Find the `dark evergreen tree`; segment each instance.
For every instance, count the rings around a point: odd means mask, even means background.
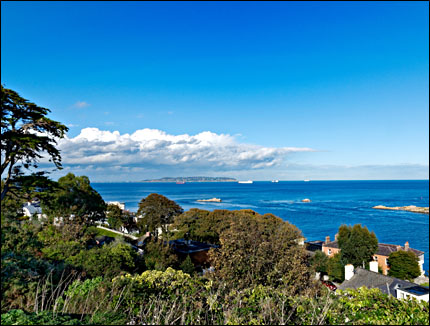
[[[11,190],[11,184],[14,183],[16,177],[21,176],[24,172],[28,175],[35,171],[30,170],[38,167],[38,161],[45,153],[48,154],[49,160],[54,163],[56,168],[61,168],[61,160],[60,151],[56,148],[57,140],[63,138],[68,129],[65,125],[50,119],[46,116],[51,110],[36,105],[23,98],[16,92],[1,86],[1,154],[1,174],[4,180],[1,191],[2,202],[7,192]],[[39,172],[33,176],[40,176],[44,172]]]
[[[365,265],[367,262],[371,261],[378,248],[378,241],[374,233],[369,231],[366,227],[362,227],[361,224],[357,224],[353,226],[342,225],[339,229],[338,238],[339,247],[341,250],[341,261],[343,265],[352,264],[356,267]]]
[[[187,256],[184,260],[180,265],[179,267],[183,272],[191,275],[195,272],[195,268],[193,263],[192,262],[190,255],[187,255]]]
[[[413,252],[409,251],[399,250],[400,251],[393,252],[389,255],[388,262],[390,268],[388,272],[388,275],[398,278],[406,280],[412,280],[417,277],[421,274],[418,262],[418,258]]]

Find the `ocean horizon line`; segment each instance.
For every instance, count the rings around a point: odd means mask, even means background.
[[[331,179],[306,179],[310,182],[346,182],[361,181],[359,182],[368,181],[376,182],[379,181],[385,181],[383,182],[390,181],[430,181],[429,179],[335,179],[337,180]],[[175,181],[153,181],[155,182],[149,181],[93,181],[90,183],[175,183]],[[236,181],[188,181],[185,183],[238,183],[238,181],[245,180],[244,178]],[[284,180],[276,179],[279,182],[305,182],[305,179],[290,180]],[[246,180],[251,180],[254,182],[269,182],[271,183],[274,179],[260,180],[256,180],[248,179]]]

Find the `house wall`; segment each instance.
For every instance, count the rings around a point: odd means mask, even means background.
[[[323,245],[322,247],[322,251],[328,256],[331,257],[335,255],[336,253],[340,252],[340,249],[338,248],[333,248],[327,247]]]
[[[208,251],[202,251],[198,252],[192,253],[191,252],[190,257],[193,263],[197,266],[205,266],[208,262],[209,260]]]
[[[382,273],[385,275],[388,275],[388,270],[389,272],[390,268],[387,263],[387,261],[389,257],[387,256],[375,254],[374,257],[378,262],[379,267],[382,269]],[[419,256],[419,260],[418,261],[421,273],[421,275],[424,275],[423,265],[424,263],[424,254]]]
[[[378,261],[378,265],[382,270],[382,274],[387,275],[388,275],[388,270],[390,269],[387,263],[388,256],[381,255],[375,254],[374,257],[375,260]]]
[[[388,256],[379,255],[375,254],[374,257],[375,260],[378,261],[378,266],[382,269],[382,273],[385,275],[388,275],[389,266],[387,265],[386,260],[387,258],[388,260]],[[327,247],[324,245],[323,244],[322,250],[327,256],[331,257],[340,252],[341,251],[340,248],[337,248]]]
[[[424,254],[423,254],[419,256],[419,258],[418,262],[421,274],[421,276],[424,276],[425,274],[425,272],[423,268],[424,260]]]
[[[397,299],[410,299],[415,298],[418,300],[429,302],[429,294],[424,295],[420,296],[414,295],[410,293],[400,290],[402,289],[397,289],[396,291],[396,295]]]

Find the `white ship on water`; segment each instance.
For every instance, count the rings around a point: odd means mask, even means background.
[[[273,180],[270,182],[274,183],[278,183],[280,181],[278,180]]]
[[[251,184],[254,182],[252,180],[248,180],[246,181],[238,181],[238,183],[243,184]]]

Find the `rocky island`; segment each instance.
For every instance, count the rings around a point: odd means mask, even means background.
[[[221,199],[219,198],[212,198],[210,199],[202,199],[196,200],[199,202],[221,202]]]
[[[381,205],[379,205],[372,207],[375,209],[394,210],[399,210],[413,212],[418,213],[429,214],[429,207],[419,207],[412,205],[408,206],[396,207],[389,207]]]
[[[197,176],[195,177],[165,177],[158,179],[151,179],[140,181],[143,182],[237,182],[237,179],[233,178],[225,177],[211,177]]]

